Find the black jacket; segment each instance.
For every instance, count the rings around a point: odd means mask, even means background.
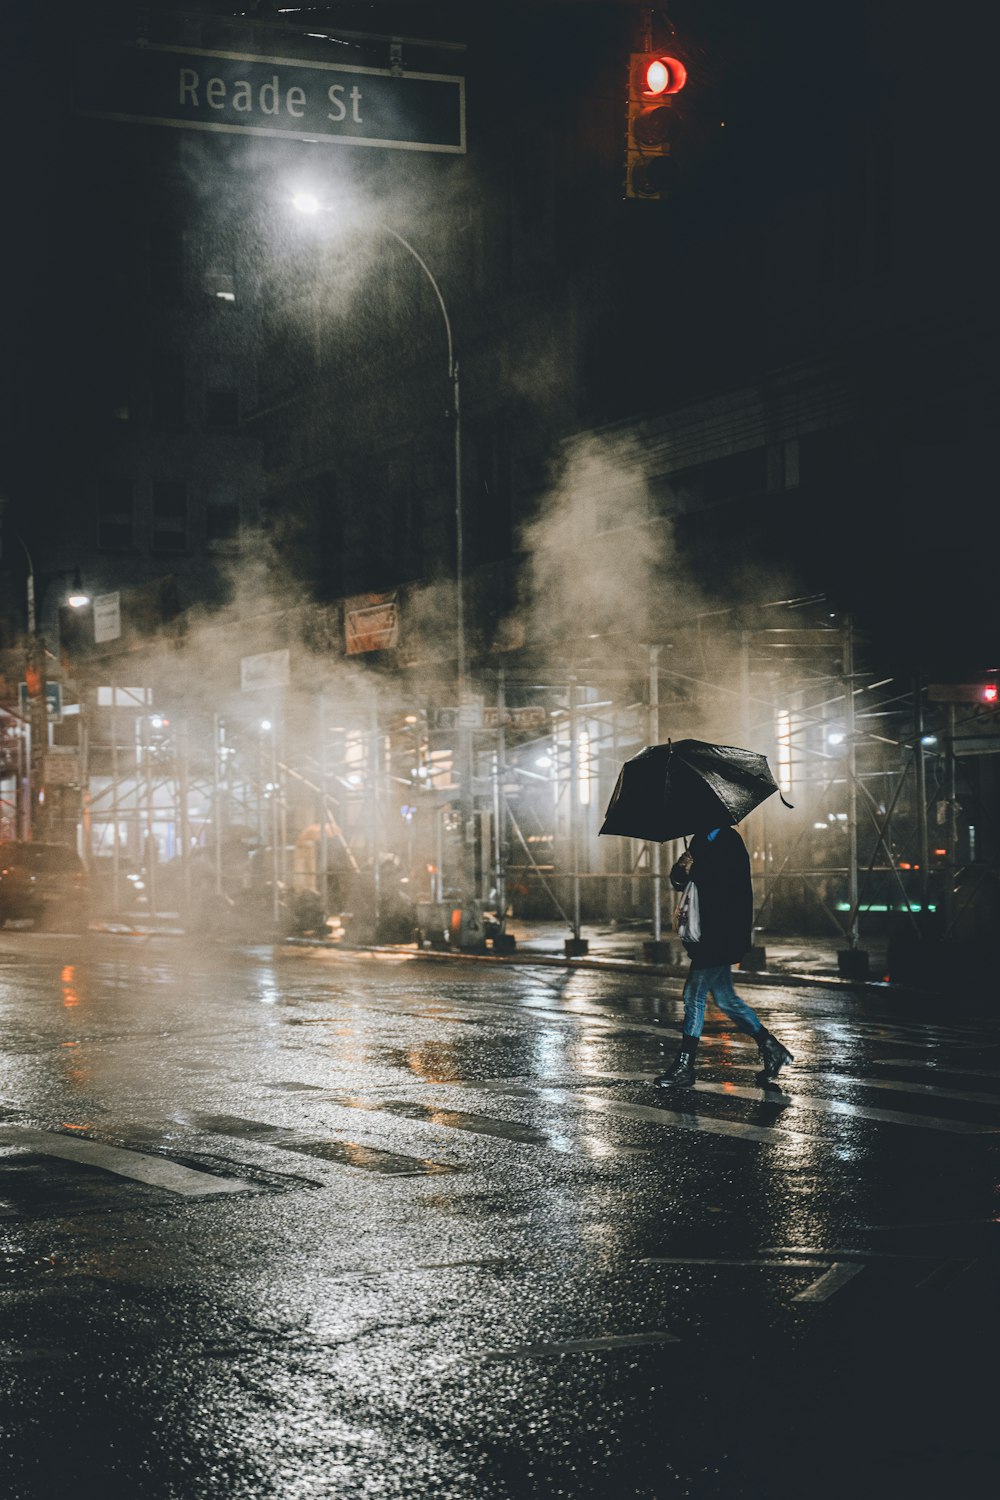
[[[725,826],[711,842],[704,833],[695,835],[690,845],[693,862],[690,875],[678,860],[670,873],[671,885],[682,891],[690,878],[696,882],[700,912],[701,934],[697,944],[686,945],[693,967],[715,967],[739,962],[750,949],[752,938],[753,900],[749,857],[742,839],[734,827]]]

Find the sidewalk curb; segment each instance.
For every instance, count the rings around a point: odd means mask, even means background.
[[[461,961],[497,965],[529,965],[683,979],[688,971],[687,965],[660,965],[633,960],[589,957],[569,958],[523,950],[512,955],[500,955],[414,948],[401,945],[352,945],[292,937],[274,945],[276,956],[289,950],[296,955],[306,957],[341,952],[356,954],[388,955],[419,960],[453,962]],[[742,985],[808,987],[842,990],[872,994],[927,999],[933,992],[912,989],[886,981],[857,981],[828,976],[815,976],[793,971],[766,971],[738,970],[738,982]]]

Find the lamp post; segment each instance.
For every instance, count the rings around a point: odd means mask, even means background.
[[[32,556],[22,537],[18,534],[17,539],[24,551],[27,563],[26,588],[26,621],[28,634],[25,677],[28,696],[28,720],[30,735],[28,767],[28,805],[25,832],[32,837],[42,830],[44,814],[43,782],[44,758],[48,743],[48,717],[45,643],[38,626],[35,571]],[[71,587],[66,601],[74,608],[83,608],[92,601],[82,586],[79,569],[73,571]],[[67,576],[68,570],[56,570],[43,575],[42,593],[49,582]]]
[[[456,613],[456,666],[458,705],[458,755],[461,867],[461,893],[463,900],[473,897],[470,854],[470,824],[473,809],[471,728],[464,710],[469,697],[464,594],[464,535],[463,520],[461,398],[459,366],[455,351],[452,327],[446,303],[437,280],[425,260],[407,238],[386,222],[377,220],[374,227],[387,234],[406,250],[416,262],[432,288],[442,315],[446,336],[454,448],[454,502]],[[308,215],[335,211],[326,207],[311,193],[297,193],[291,201],[298,212]]]

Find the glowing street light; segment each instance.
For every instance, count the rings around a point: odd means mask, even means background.
[[[70,591],[67,596],[67,604],[74,609],[84,608],[92,602],[91,595],[83,588],[79,569],[75,569]]]
[[[468,699],[468,681],[464,599],[464,542],[462,484],[461,412],[459,367],[455,352],[451,321],[441,289],[428,264],[412,244],[387,222],[378,219],[373,226],[392,237],[417,263],[433,290],[443,319],[447,344],[448,375],[451,386],[454,436],[454,513],[456,556],[456,624],[457,686],[459,705],[459,804],[462,829],[462,897],[467,896],[470,877],[468,849],[465,840],[465,831],[472,814],[472,764],[471,731],[462,714],[462,707]],[[314,194],[299,190],[291,198],[295,211],[312,217],[321,212],[335,212],[334,208],[324,205]]]

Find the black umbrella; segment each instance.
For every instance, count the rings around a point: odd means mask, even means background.
[[[693,739],[686,739],[648,747],[624,763],[600,832],[656,842],[709,830],[738,822],[776,791],[786,805],[764,755],[734,746],[716,745]]]

